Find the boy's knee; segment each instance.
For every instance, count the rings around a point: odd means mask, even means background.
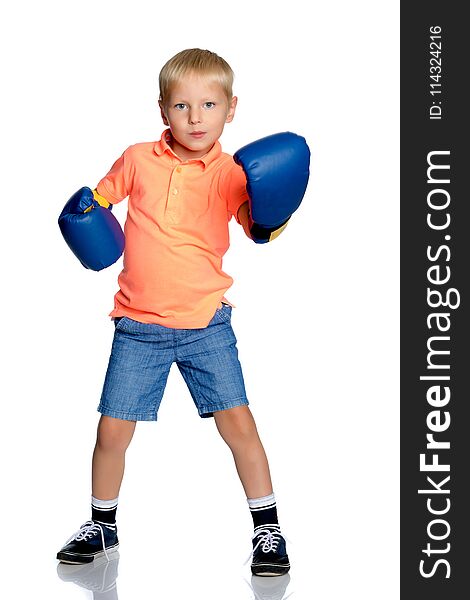
[[[97,445],[100,449],[104,450],[125,451],[130,443],[135,427],[135,422],[131,421],[126,421],[109,417],[102,416],[98,425],[97,438]]]
[[[245,442],[258,435],[254,420],[247,406],[237,407],[220,411],[214,412],[215,421],[220,433],[227,443]]]

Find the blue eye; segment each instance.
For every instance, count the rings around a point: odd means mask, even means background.
[[[210,102],[203,103],[205,104],[203,105],[207,108],[212,108],[216,105],[214,104],[216,103],[208,101]]]
[[[178,110],[184,110],[184,109],[186,105],[183,103],[179,103],[175,105],[175,108]]]

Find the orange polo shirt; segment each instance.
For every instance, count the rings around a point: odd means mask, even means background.
[[[126,316],[141,322],[158,324],[174,328],[202,328],[208,325],[228,288],[232,285],[233,279],[222,270],[222,259],[229,246],[229,222],[232,216],[237,217],[238,208],[248,199],[245,174],[229,154],[223,153],[218,140],[204,157],[183,161],[174,153],[168,144],[171,134],[167,128],[158,142],[140,143],[130,146],[114,164],[109,172],[98,184],[97,191],[113,205],[128,197],[128,213],[124,228],[125,238],[124,267],[118,278],[119,289],[114,298],[114,309],[109,315],[115,317]]]

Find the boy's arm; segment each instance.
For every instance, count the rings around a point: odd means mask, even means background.
[[[125,243],[124,234],[119,223],[111,211],[113,205],[119,202],[129,194],[128,173],[133,158],[125,159],[133,147],[126,150],[120,158],[116,161],[106,176],[99,182],[94,190],[84,187],[77,191],[66,204],[59,217],[59,225],[65,240],[72,251],[86,268],[97,271],[105,268],[117,261],[123,252]]]

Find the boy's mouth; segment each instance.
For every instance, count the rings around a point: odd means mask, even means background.
[[[196,132],[191,132],[190,135],[195,138],[200,138],[204,136],[206,132],[198,131]]]

